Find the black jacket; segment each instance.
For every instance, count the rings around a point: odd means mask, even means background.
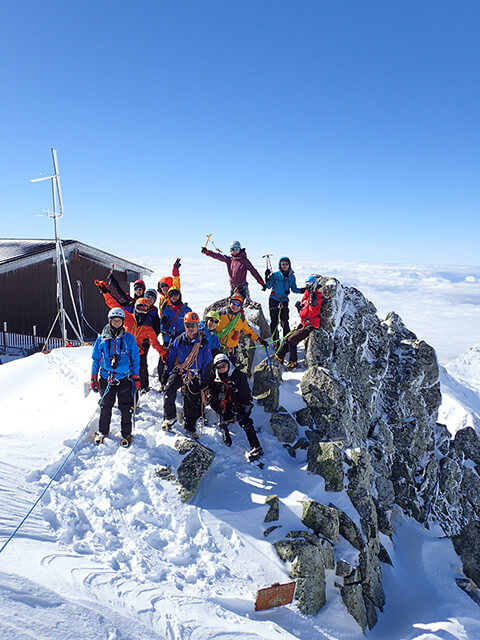
[[[210,400],[211,407],[219,414],[230,414],[234,405],[239,406],[252,406],[252,396],[247,377],[243,372],[231,365],[230,366],[227,377],[222,381],[216,371],[209,384]]]

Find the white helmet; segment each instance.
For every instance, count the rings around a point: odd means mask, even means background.
[[[225,353],[218,353],[214,358],[214,359],[213,363],[215,368],[218,364],[225,362],[229,365],[230,365],[230,361]]]
[[[108,314],[108,319],[109,321],[113,319],[114,318],[121,318],[124,322],[125,318],[125,312],[122,308],[118,307],[117,307],[110,309],[110,310]]]

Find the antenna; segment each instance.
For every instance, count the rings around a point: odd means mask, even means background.
[[[63,204],[59,172],[58,174],[57,152],[53,147],[51,150],[52,154],[54,173],[52,175],[30,180],[30,182],[38,182],[47,180],[51,180],[53,211],[46,209],[43,214],[39,214],[53,219],[54,223],[54,229],[56,253],[56,286],[57,314],[49,332],[44,349],[58,318],[64,347],[68,342],[66,322],[67,319],[78,339],[83,343],[83,337],[74,299],[62,244],[58,232],[58,221],[63,215]],[[78,329],[74,326],[64,308],[62,277],[62,258],[72,303],[76,318]]]

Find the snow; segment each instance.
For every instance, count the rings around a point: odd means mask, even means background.
[[[343,508],[358,524],[358,517],[346,493],[326,493],[322,478],[306,473],[305,451],[298,450],[295,460],[274,437],[262,408],[254,408],[254,419],[265,454],[265,468],[245,462],[246,437],[237,424],[232,427],[233,446],[225,448],[208,412],[210,425],[203,428],[200,441],[218,454],[191,503],[182,503],[173,484],[154,475],[155,465],[176,466],[179,457],[173,446],[176,436],[159,430],[163,415],[161,394],[154,389],[140,402],[131,448],[119,448],[119,415],[114,411],[111,436],[97,449],[89,437],[95,427],[95,419],[36,509],[0,555],[0,639],[73,640],[141,640],[152,637],[170,640],[254,639],[359,640],[364,637],[356,622],[348,615],[334,584],[333,572],[327,571],[327,603],[317,616],[304,616],[294,604],[262,612],[254,612],[255,591],[276,582],[289,582],[288,569],[277,557],[272,544],[291,529],[302,529],[300,500],[308,497]],[[91,350],[90,346],[38,354],[0,366],[2,425],[0,436],[0,543],[4,542],[49,482],[94,414],[99,395],[84,395],[83,383],[89,379]],[[374,640],[462,640],[480,637],[480,609],[454,584],[462,569],[449,540],[438,530],[427,531],[398,513],[394,540],[383,539],[395,567],[383,565],[386,605],[376,627],[366,635]],[[441,415],[452,433],[468,423],[478,428],[480,413],[480,350],[477,346],[442,369],[443,402]],[[224,266],[209,260],[206,270],[198,264],[182,268],[182,291],[194,309],[200,310],[210,301],[226,294]],[[304,406],[299,391],[302,370],[284,373],[280,403],[291,412]],[[281,527],[265,538],[266,495],[279,495]],[[415,277],[433,290],[449,289],[449,280],[417,269]],[[459,279],[460,287],[479,287],[480,273],[472,268]],[[170,272],[166,261],[157,261],[158,268],[147,284]],[[470,324],[465,340],[476,342],[475,325]],[[372,286],[382,281],[394,269],[385,267]],[[448,353],[447,329],[441,340],[443,352]],[[359,280],[366,269],[350,267]],[[397,284],[406,281],[399,269],[395,276]],[[320,271],[299,266],[296,273]],[[156,355],[151,353],[150,370],[154,368]],[[327,274],[340,277],[335,268]],[[340,545],[336,553],[348,553]]]

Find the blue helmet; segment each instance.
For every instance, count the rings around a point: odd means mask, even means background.
[[[147,289],[144,294],[144,297],[152,299],[155,303],[157,297],[157,293],[155,289],[151,288],[149,289]]]
[[[313,275],[309,275],[311,276],[307,276],[305,280],[305,285],[307,289],[313,289],[317,285],[317,281],[315,276]]]
[[[241,249],[241,245],[239,241],[237,239],[230,244],[230,251],[240,251]]]

